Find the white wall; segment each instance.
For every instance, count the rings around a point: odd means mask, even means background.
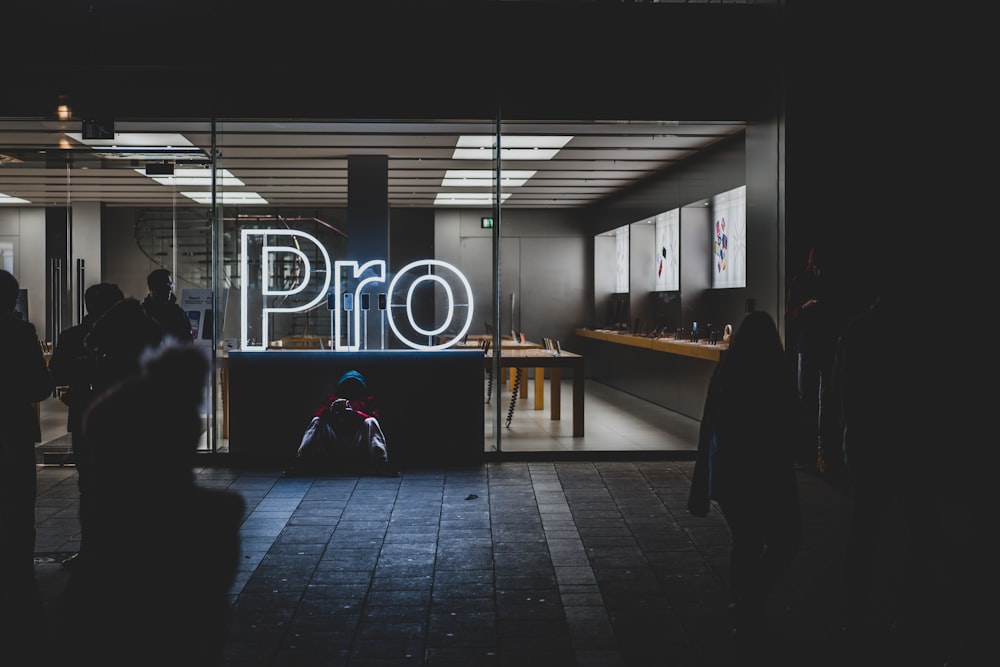
[[[14,247],[14,275],[18,279],[21,289],[28,289],[28,309],[29,319],[39,333],[39,337],[43,340],[47,320],[46,291],[47,263],[45,253],[46,226],[45,221],[45,210],[41,208],[12,208],[2,207],[0,211],[0,240],[12,242]]]
[[[84,259],[84,281],[83,290],[92,285],[102,281],[101,224],[101,205],[96,202],[86,204],[73,204],[72,209],[72,245],[73,257],[69,263],[75,280],[76,276],[76,259]],[[77,297],[78,291],[74,285],[73,296],[73,313],[77,312]],[[69,325],[64,322],[64,328]]]
[[[49,269],[46,250],[46,210],[42,208],[23,207],[13,208],[0,208],[0,241],[12,242],[15,249],[15,267],[14,274],[23,289],[28,289],[28,306],[29,318],[43,340],[52,337],[46,335],[50,308],[47,287]],[[85,267],[84,289],[89,286],[102,280],[101,223],[101,205],[94,203],[72,205],[72,257],[66,266],[73,284],[71,307],[66,312],[76,314],[76,259],[83,259]],[[75,315],[62,323],[63,330],[76,323]]]

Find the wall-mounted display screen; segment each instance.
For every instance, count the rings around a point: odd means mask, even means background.
[[[608,298],[606,321],[607,328],[612,329],[623,329],[628,330],[630,326],[630,296],[628,292],[622,293],[612,293]]]
[[[626,225],[615,229],[615,247],[616,265],[615,288],[616,292],[628,292],[630,287],[629,281],[630,271],[630,257],[629,246],[630,242],[629,231],[629,226]]]
[[[710,200],[712,227],[712,288],[735,288],[746,287],[746,185],[714,196]]]
[[[653,330],[662,330],[666,332],[674,331],[681,326],[681,296],[679,291],[655,291],[650,293],[650,325]]]
[[[654,289],[660,291],[679,290],[680,212],[679,208],[655,216],[655,247],[654,268],[655,272]]]

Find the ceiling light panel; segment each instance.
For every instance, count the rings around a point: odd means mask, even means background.
[[[216,193],[217,203],[225,205],[251,205],[266,204],[269,202],[255,192],[241,192],[224,191]],[[181,192],[182,195],[191,199],[200,204],[212,204],[212,192]]]
[[[190,142],[184,135],[177,133],[116,133],[114,139],[85,139],[81,133],[66,133],[67,137],[78,143],[95,148],[95,154],[106,159],[122,159],[154,161],[159,160],[188,160],[208,157],[204,151]]]
[[[563,135],[504,135],[501,144],[502,148],[540,148],[561,149],[574,137]],[[456,148],[492,148],[495,144],[495,137],[491,135],[463,135],[457,140]]]
[[[494,185],[495,172],[488,170],[447,170],[441,184],[445,187],[490,187]],[[518,187],[523,185],[538,172],[534,170],[501,170],[501,187]]]
[[[177,133],[116,133],[114,139],[84,139],[81,133],[65,133],[69,137],[79,143],[94,147],[143,148],[191,148],[196,147],[184,135]]]
[[[574,137],[565,135],[505,135],[501,141],[500,160],[550,160]],[[496,138],[491,135],[461,135],[458,140],[452,158],[464,160],[477,160],[492,159]]]
[[[211,183],[211,170],[206,168],[176,168],[173,176],[148,176],[155,181],[165,186],[202,186],[209,187]],[[216,170],[216,181],[219,187],[226,187],[245,186],[243,182],[226,169]],[[134,171],[143,175],[147,175],[144,168],[138,168]]]
[[[457,193],[438,193],[434,201],[434,205],[486,206],[492,206],[495,200],[492,194],[488,193],[476,193],[461,192]],[[501,193],[500,198],[501,203],[505,201],[510,195],[510,193]]]
[[[7,204],[27,204],[32,202],[21,198],[15,197],[0,193],[0,205]]]

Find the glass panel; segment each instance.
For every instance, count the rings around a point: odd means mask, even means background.
[[[492,204],[495,168],[489,146],[462,160],[454,157],[464,138],[493,138],[496,125],[488,121],[403,121],[366,123],[334,120],[286,122],[226,118],[217,123],[218,167],[238,180],[221,180],[220,289],[228,291],[220,336],[225,355],[233,349],[325,349],[353,351],[443,346],[458,335],[475,346],[493,325],[492,230],[481,221],[494,215]],[[462,279],[467,280],[471,308],[464,307]],[[228,420],[224,409],[220,440],[228,439]],[[420,274],[431,273],[443,280],[417,280]],[[454,266],[457,273],[441,264],[427,265],[428,260]]]
[[[145,293],[145,277],[154,267],[169,267],[203,343],[215,350],[219,364],[204,451],[228,451],[226,351],[247,346],[382,349],[407,348],[417,336],[392,328],[391,279],[413,262],[431,259],[455,266],[470,283],[472,323],[451,316],[447,294],[433,294],[414,311],[422,344],[433,346],[460,336],[466,345],[533,346],[549,353],[583,351],[577,328],[606,326],[609,294],[628,294],[627,315],[611,316],[620,329],[672,329],[706,317],[705,285],[698,283],[691,253],[711,240],[700,231],[710,211],[692,202],[730,189],[747,162],[737,141],[746,128],[739,122],[524,121],[497,123],[492,120],[292,121],[229,119],[221,121],[115,120],[116,142],[84,141],[79,120],[0,119],[0,194],[0,242],[13,245],[12,263],[28,284],[31,317],[50,340],[79,314],[77,259],[84,260],[85,282],[99,275],[140,299]],[[523,367],[516,397],[509,367],[484,369],[484,449],[504,451],[601,448],[619,435],[600,431],[601,419],[586,419],[585,438],[573,434],[572,372],[564,369],[559,385],[561,417],[552,413],[552,369]],[[685,176],[685,160],[717,145],[724,147],[708,164],[725,163],[718,175],[713,167]],[[635,388],[636,395],[657,393],[666,375],[649,373]],[[618,368],[593,355],[608,388],[629,388],[613,377]],[[240,315],[244,284],[253,286],[253,312],[244,330]],[[385,276],[358,287],[377,268],[362,263],[385,259]],[[683,291],[681,325],[669,295]],[[674,404],[691,411],[682,391],[676,387]],[[354,295],[353,310],[344,310],[343,292]],[[170,138],[157,145],[141,145],[153,135]],[[10,234],[14,229],[47,230],[47,234]],[[657,258],[671,261],[662,275],[655,266]],[[660,218],[681,211],[670,227]],[[48,266],[48,259],[62,260],[57,273]],[[212,209],[213,158],[216,209]],[[242,267],[241,257],[259,257]]]

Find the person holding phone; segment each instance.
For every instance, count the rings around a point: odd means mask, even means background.
[[[189,316],[177,302],[174,292],[174,283],[172,274],[168,269],[160,268],[149,273],[147,277],[148,294],[141,302],[143,309],[149,317],[156,321],[162,328],[165,336],[176,339],[181,342],[193,342],[194,334]]]

